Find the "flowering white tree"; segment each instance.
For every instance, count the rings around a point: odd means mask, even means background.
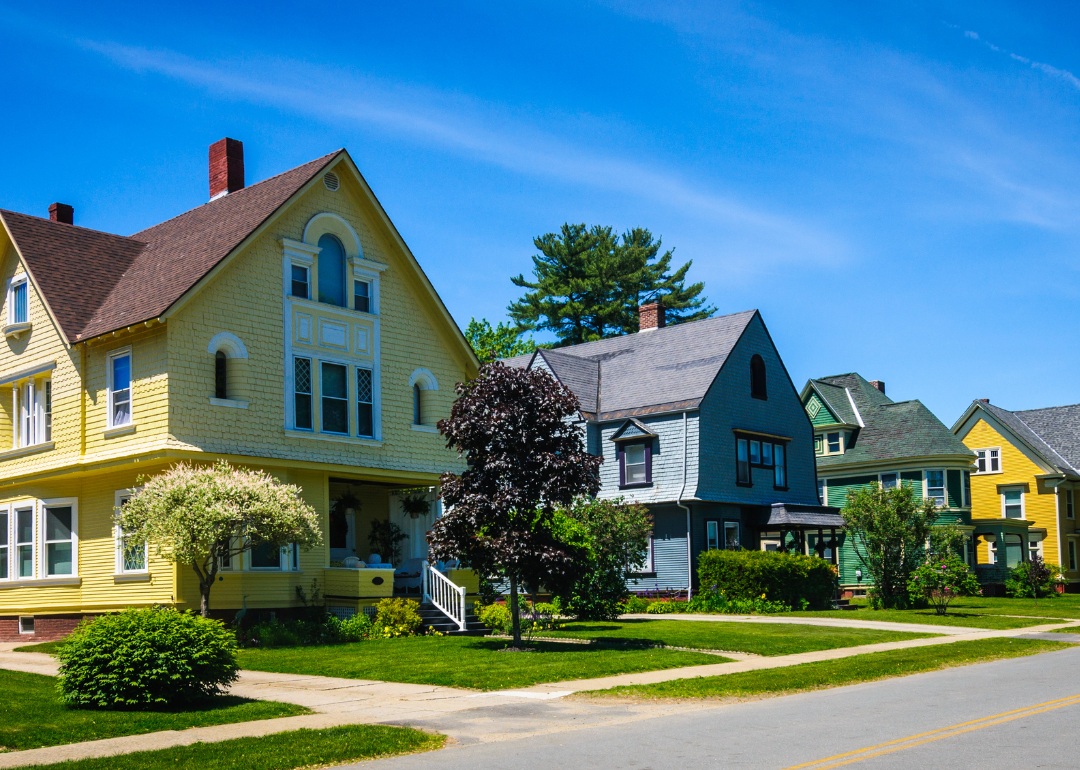
[[[236,555],[262,545],[282,547],[292,544],[308,549],[321,545],[322,537],[317,512],[302,500],[299,487],[281,483],[265,472],[236,468],[223,460],[210,467],[181,463],[152,478],[115,513],[115,521],[124,533],[126,542],[146,542],[152,544],[158,555],[173,563],[190,565],[198,575],[201,597],[201,615],[209,617],[209,596],[220,565]]]

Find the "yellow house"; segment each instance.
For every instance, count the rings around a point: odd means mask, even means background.
[[[462,468],[434,426],[452,405],[455,383],[475,376],[479,363],[426,276],[346,151],[341,150],[245,188],[242,143],[226,138],[210,148],[210,202],[128,238],[76,227],[71,206],[53,204],[49,219],[0,210],[0,258],[4,344],[0,345],[0,641],[64,635],[83,617],[139,604],[198,608],[198,587],[192,568],[165,563],[149,548],[125,542],[113,526],[113,512],[140,482],[180,461],[210,462],[220,458],[263,470],[298,486],[322,517],[326,547],[313,551],[257,549],[224,565],[211,595],[211,608],[226,618],[243,606],[266,615],[298,606],[299,591],[319,590],[334,611],[346,615],[394,591],[394,566],[417,570],[426,553],[424,534],[439,512],[434,492],[441,472]],[[369,537],[372,521],[388,519],[405,530],[400,565],[374,564]],[[427,515],[400,504],[405,495],[431,501]]]
[[[976,526],[978,568],[984,582],[1003,582],[1006,570],[1036,554],[1047,562],[1061,565],[1068,592],[1080,590],[1078,555],[1080,532],[1076,529],[1075,498],[1080,481],[1080,405],[1010,412],[981,399],[973,402],[951,429],[976,455],[975,467],[970,475],[972,523]]]

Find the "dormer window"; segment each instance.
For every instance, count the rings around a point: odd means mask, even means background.
[[[751,359],[750,364],[750,372],[751,394],[752,398],[763,400],[767,400],[767,392],[766,369],[763,358],[756,353]]]
[[[620,487],[626,487],[649,486],[652,482],[652,451],[651,441],[635,441],[633,442],[620,442],[618,451],[620,463]]]
[[[840,454],[842,445],[840,432],[831,432],[826,435],[827,445],[827,454]]]

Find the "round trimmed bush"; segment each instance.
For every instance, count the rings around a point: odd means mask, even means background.
[[[761,598],[771,602],[779,602],[794,610],[806,609],[821,610],[828,608],[836,590],[836,573],[829,563],[815,556],[777,552],[742,550],[711,550],[700,553],[698,573],[702,592],[722,592],[728,600],[753,600]]]
[[[184,704],[221,694],[237,677],[236,643],[233,633],[221,622],[167,608],[129,609],[119,613],[101,616],[80,625],[57,654],[61,661],[59,682],[60,700],[66,705],[87,708],[122,708],[143,709]]]

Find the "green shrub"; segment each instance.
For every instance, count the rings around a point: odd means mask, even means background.
[[[117,614],[104,615],[80,625],[57,654],[61,661],[58,687],[62,704],[76,707],[144,709],[154,707],[184,704],[220,694],[237,678],[236,644],[233,632],[218,621],[166,608],[127,609]]]
[[[751,600],[763,598],[771,602],[778,602],[790,608],[821,610],[828,608],[835,594],[836,574],[832,566],[821,558],[777,552],[740,550],[710,550],[702,553],[699,558],[698,576],[704,592],[722,592],[730,600]]]
[[[475,608],[475,613],[482,624],[494,631],[506,634],[510,633],[511,617],[508,605],[502,603],[497,602],[485,605],[477,604]]]
[[[521,600],[519,608],[519,622],[522,632],[531,635],[538,631],[553,630],[562,626],[558,618],[561,613],[561,608],[557,599],[551,603],[538,603],[534,606],[531,602]],[[508,635],[512,633],[511,613],[508,604],[496,602],[488,605],[476,604],[474,611],[481,623],[494,631]]]
[[[749,599],[735,598],[728,597],[723,591],[710,590],[697,594],[689,603],[689,611],[696,613],[741,614],[774,614],[790,611],[790,607],[782,602],[769,600],[761,596]]]
[[[336,622],[338,639],[342,642],[356,642],[366,640],[372,637],[375,632],[374,623],[366,613],[361,611],[343,621],[339,621],[331,616]]]
[[[382,636],[390,638],[415,635],[422,625],[422,620],[419,614],[419,603],[413,600],[398,598],[387,598],[379,601],[376,607],[376,616],[374,624],[378,632]]]
[[[1061,583],[1061,567],[1055,564],[1043,562],[1038,556],[1034,556],[1027,562],[1023,562],[1011,569],[1005,584],[1007,595],[1013,598],[1040,598],[1056,596],[1056,586]]]
[[[648,604],[648,606],[645,610],[647,614],[680,614],[689,612],[690,610],[688,602],[680,600],[657,600]]]
[[[648,601],[633,594],[623,602],[622,609],[622,613],[627,614],[638,614],[645,613],[650,604]]]
[[[910,579],[908,587],[913,598],[933,605],[937,615],[945,615],[950,602],[957,597],[979,595],[981,591],[977,579],[965,562],[954,554],[950,553],[942,557],[927,560],[915,570]]]

